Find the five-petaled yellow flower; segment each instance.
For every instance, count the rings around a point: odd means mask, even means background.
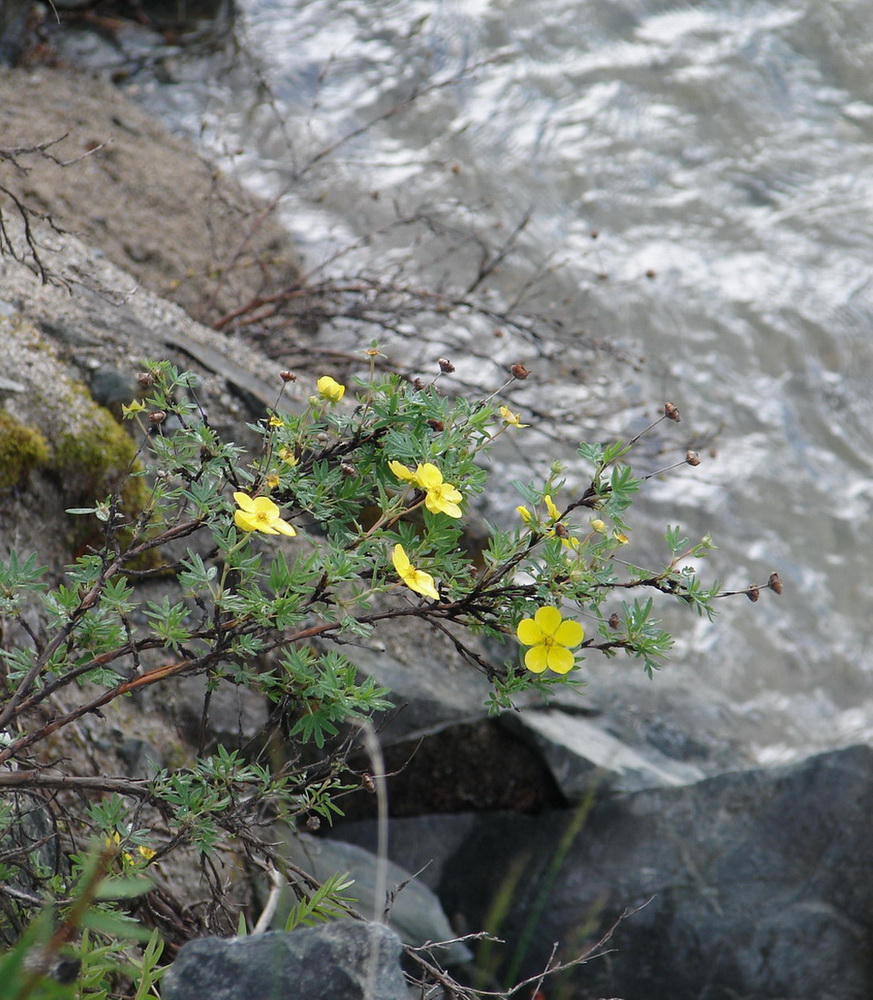
[[[432,576],[413,567],[402,545],[398,543],[394,547],[392,559],[395,568],[403,583],[413,591],[439,601],[439,595]]]
[[[318,379],[316,384],[318,391],[322,397],[332,403],[338,402],[343,398],[345,391],[345,386],[329,376],[323,376]]]
[[[431,463],[419,464],[414,472],[398,461],[392,459],[389,463],[389,468],[398,479],[411,483],[426,492],[425,505],[432,513],[442,513],[453,518],[460,518],[462,513],[458,505],[463,499],[462,495],[453,484],[445,482],[439,469]]]
[[[570,620],[565,620],[558,609],[552,606],[543,606],[536,611],[533,618],[524,618],[517,626],[516,633],[519,640],[523,645],[530,646],[525,655],[524,661],[526,668],[538,674],[548,669],[559,674],[565,674],[573,668],[576,659],[571,649],[581,643],[584,638],[584,629],[580,623]]]
[[[145,403],[139,400],[134,400],[128,405],[122,404],[122,413],[124,417],[127,417],[141,411],[146,409]]]
[[[291,466],[294,466],[298,464],[298,460],[293,450],[287,447],[281,447],[278,452],[278,457],[285,463]]]
[[[283,534],[289,536],[295,536],[297,531],[280,517],[279,508],[269,497],[261,496],[254,498],[243,492],[235,492],[232,497],[239,507],[234,514],[234,522],[239,529],[245,532],[260,532],[268,534]]]
[[[519,415],[502,405],[499,410],[501,418],[503,419],[505,423],[519,428],[523,428],[531,425],[521,423]]]

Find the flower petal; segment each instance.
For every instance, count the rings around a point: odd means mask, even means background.
[[[275,521],[271,522],[271,528],[275,529],[275,532],[283,534],[289,537],[294,537],[297,533],[295,528],[281,518],[277,518]]]
[[[534,673],[538,674],[544,672],[548,666],[548,649],[545,645],[539,644],[529,649],[525,655],[524,663],[527,669]]]
[[[555,632],[554,637],[555,642],[561,646],[566,647],[574,647],[583,641],[584,637],[584,628],[580,623],[570,620],[564,620]]]
[[[397,478],[403,481],[413,481],[415,478],[415,473],[402,463],[396,460],[391,460],[388,464],[390,470],[395,476]]]
[[[398,543],[395,545],[392,556],[392,560],[396,571],[403,578],[411,571],[411,564],[409,558],[402,545]]]
[[[233,499],[240,508],[245,511],[251,511],[255,510],[255,500],[247,494],[242,492],[235,492],[233,495]]]
[[[259,496],[254,499],[252,507],[248,508],[250,512],[256,513],[270,522],[279,517],[279,508],[268,496]]]
[[[239,529],[245,532],[250,532],[257,531],[259,527],[257,521],[252,518],[253,517],[242,510],[238,510],[234,512],[234,522]]]
[[[424,490],[432,490],[443,483],[443,476],[439,469],[431,463],[418,464],[415,474],[415,480]]]
[[[529,646],[534,646],[542,642],[543,636],[543,632],[539,625],[531,618],[521,619],[516,629],[516,636],[522,644]]]
[[[554,503],[550,495],[544,495],[544,501],[548,511],[549,517],[551,521],[558,521],[560,518],[560,511]]]
[[[555,607],[546,605],[537,610],[534,616],[534,620],[545,636],[553,636],[560,626],[563,619],[559,610]]]
[[[437,590],[432,576],[420,570],[415,570],[404,580],[411,589],[435,600],[439,600],[439,594]]]
[[[572,652],[563,646],[554,645],[547,650],[547,665],[549,669],[558,674],[566,674],[572,669],[575,663],[575,658]]]

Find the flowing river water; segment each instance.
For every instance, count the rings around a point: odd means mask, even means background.
[[[734,589],[781,573],[785,595],[721,601],[716,623],[668,613],[678,639],[673,657],[652,683],[630,662],[591,663],[592,674],[617,670],[631,691],[654,685],[731,711],[751,759],[770,763],[873,736],[873,573],[869,564],[873,486],[873,20],[867,0],[539,0],[245,0],[238,29],[245,59],[168,57],[161,73],[135,78],[139,97],[233,162],[253,187],[281,198],[280,208],[310,266],[337,275],[360,272],[442,288],[476,276],[480,245],[458,233],[511,243],[511,252],[476,290],[496,309],[524,291],[519,307],[558,318],[540,343],[495,333],[493,318],[444,325],[428,337],[411,322],[397,334],[340,324],[326,336],[333,347],[366,347],[372,334],[386,338],[391,356],[422,372],[449,350],[462,378],[493,390],[507,361],[526,360],[537,376],[514,400],[524,414],[549,412],[566,439],[634,435],[669,398],[684,414],[681,425],[661,425],[640,458],[645,472],[698,447],[703,463],[649,480],[631,520],[642,558],[654,558],[664,525],[678,522],[691,537],[710,531],[717,543],[708,571]],[[532,420],[532,436],[501,456],[507,468],[543,471],[542,456],[568,457]],[[518,499],[507,490],[493,516],[508,516]]]

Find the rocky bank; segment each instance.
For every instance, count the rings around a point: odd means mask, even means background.
[[[865,1000],[873,994],[873,850],[867,831],[873,803],[873,749],[858,746],[773,770],[749,769],[729,735],[747,722],[713,717],[705,705],[671,705],[650,697],[624,698],[621,685],[593,700],[576,694],[492,721],[483,714],[483,681],[465,671],[451,647],[400,632],[352,652],[361,670],[375,675],[404,707],[381,731],[390,780],[389,854],[400,882],[411,871],[424,891],[393,924],[400,938],[414,944],[489,926],[507,945],[452,950],[445,960],[483,969],[492,985],[505,976],[536,975],[554,953],[567,958],[595,945],[615,925],[610,942],[560,983],[542,986],[546,997],[623,997],[627,1000]],[[135,374],[147,357],[167,357],[196,372],[213,427],[243,436],[245,422],[275,400],[275,365],[248,342],[201,326],[296,272],[293,249],[266,211],[106,83],[75,72],[36,68],[0,71],[0,146],[7,151],[42,145],[44,151],[0,157],[0,185],[57,224],[35,223],[42,281],[13,200],[0,194],[8,241],[0,261],[1,414],[40,432],[47,448],[0,488],[0,553],[34,551],[57,572],[83,540],[73,536],[63,509],[114,474],[109,445],[116,433],[103,415],[134,396]],[[322,970],[297,996],[401,998],[398,937],[367,924],[368,929],[252,938],[255,955],[239,960],[244,946],[197,942],[183,949],[165,996],[260,996],[303,968]],[[88,721],[80,734],[101,752],[75,758],[75,766],[138,773],[201,740],[203,684],[182,683],[159,704],[143,699],[126,715]],[[313,860],[336,849],[362,884],[374,862],[377,832],[365,796],[331,834],[351,847],[290,837],[288,850]],[[213,699],[207,740],[237,741],[265,724],[266,708],[229,688]],[[75,393],[78,436],[98,435],[93,468],[64,467],[59,441],[72,404],[53,412],[45,401]],[[241,884],[238,899],[256,915],[255,890]],[[700,736],[709,727],[726,736],[722,752]],[[358,971],[338,980],[342,951]],[[231,936],[230,926],[191,928]],[[257,987],[227,987],[235,975]],[[0,453],[10,433],[0,421]],[[378,983],[369,957],[379,953]]]

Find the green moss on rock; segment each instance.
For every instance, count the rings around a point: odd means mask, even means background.
[[[118,489],[131,469],[136,453],[134,442],[106,409],[87,399],[87,390],[72,383],[69,390],[79,389],[88,411],[84,418],[78,420],[75,429],[60,427],[54,436],[52,457],[50,466],[57,474],[65,490],[69,493],[79,495],[90,495],[95,499],[102,499],[105,495]]]
[[[24,483],[35,468],[45,465],[49,458],[49,449],[45,438],[39,430],[21,423],[5,411],[0,410],[0,489],[11,489]]]

